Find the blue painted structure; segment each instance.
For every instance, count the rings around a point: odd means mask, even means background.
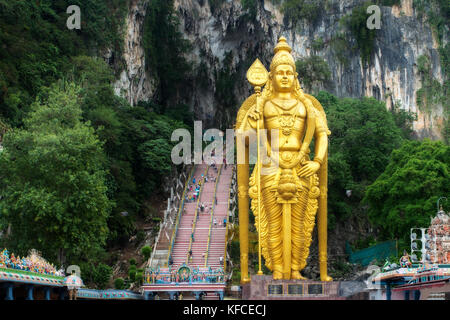
[[[124,290],[120,290],[110,289],[106,290],[84,289],[79,289],[77,292],[77,298],[84,299],[107,300],[140,300],[144,299],[144,295],[130,291]]]

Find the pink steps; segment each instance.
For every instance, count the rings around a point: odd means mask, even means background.
[[[197,201],[191,202],[185,202],[183,213],[181,217],[173,249],[172,250],[173,267],[178,266],[186,262],[187,255],[191,236],[192,228],[192,222],[195,216],[194,214],[197,206]],[[190,183],[190,185],[195,177],[197,183],[201,179],[201,175],[205,173],[207,166],[206,164],[196,166],[194,174]],[[191,198],[193,194],[195,188],[194,186],[192,191],[188,191],[188,197]]]
[[[223,222],[224,218],[228,218],[228,205],[229,191],[231,186],[232,172],[232,166],[227,166],[226,170],[223,165],[217,187],[216,194],[217,202],[215,206],[213,219],[217,219],[217,227],[212,224],[211,237],[207,266],[214,268],[223,267],[220,263],[219,258],[224,256],[225,250],[225,227],[223,227]],[[197,202],[185,203],[184,212],[181,217],[180,223],[174,246],[172,251],[173,267],[177,267],[186,262],[192,230],[192,220],[194,219]],[[195,267],[203,267],[205,263],[205,259],[203,256],[207,249],[209,231],[211,219],[210,209],[202,211],[199,211],[194,232],[194,241],[191,248],[193,257],[189,265]],[[206,207],[211,207],[214,200],[214,192],[215,182],[209,181],[204,183],[203,189],[200,195],[199,208],[202,201]],[[197,181],[206,170],[206,164],[196,166],[194,176]],[[213,168],[209,168],[208,173],[211,176],[217,177],[217,173]],[[187,192],[190,197],[192,192]],[[209,297],[214,299],[217,297]]]

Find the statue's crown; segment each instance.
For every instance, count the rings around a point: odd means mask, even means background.
[[[294,71],[296,70],[295,63],[295,62],[291,54],[292,49],[287,42],[285,37],[281,36],[283,37],[280,37],[278,42],[275,48],[274,47],[274,52],[275,54],[272,60],[270,67],[270,71],[273,71],[277,66],[282,65],[290,65],[293,67]]]

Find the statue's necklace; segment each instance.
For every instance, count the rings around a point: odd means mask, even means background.
[[[282,109],[281,115],[280,113],[278,109],[279,108],[276,108],[279,116],[278,119],[283,135],[288,136],[290,136],[292,132],[293,127],[295,123],[296,116],[294,111],[292,110],[295,110],[294,106],[296,106],[298,102],[296,101],[292,102],[292,100],[287,100],[287,104],[286,102],[285,104],[283,100],[277,100],[276,102],[272,101],[276,106]]]

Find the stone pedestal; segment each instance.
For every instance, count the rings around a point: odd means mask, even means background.
[[[349,295],[345,293],[341,282],[328,282],[309,280],[273,280],[271,275],[264,275],[260,276],[252,274],[250,283],[242,285],[242,299],[245,300],[345,300]]]

